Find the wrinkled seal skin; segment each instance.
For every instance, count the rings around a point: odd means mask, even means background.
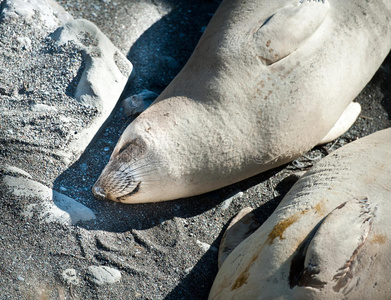
[[[208,299],[389,299],[391,291],[389,276],[391,269],[391,201],[391,165],[389,160],[391,145],[391,129],[385,129],[340,148],[322,160],[297,181],[268,220],[256,231],[235,248],[225,261],[218,273]]]
[[[296,1],[226,0],[221,5],[208,26],[191,57],[183,69],[151,106],[129,125],[121,137],[112,154],[111,159],[92,189],[96,196],[127,203],[150,202],[174,199],[204,193],[236,182],[291,161],[317,144],[324,138],[350,103],[371,78],[391,48],[391,4],[389,0],[377,1]]]

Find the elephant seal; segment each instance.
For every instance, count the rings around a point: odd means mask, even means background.
[[[126,129],[120,138],[107,165],[93,187],[93,192],[96,196],[127,203],[153,202],[197,195],[234,183],[293,160],[319,143],[335,138],[348,128],[355,120],[359,111],[358,104],[350,104],[379,67],[391,48],[391,4],[390,0],[368,1],[363,0],[351,1],[326,0],[322,1],[292,0],[264,1],[258,0],[225,0],[219,7],[185,66],[148,109],[139,115]]]
[[[208,299],[388,299],[391,291],[388,275],[391,271],[391,201],[391,164],[389,160],[391,145],[391,129],[386,129],[356,141],[337,150],[319,162],[309,171],[298,180],[266,222],[232,251],[223,263],[217,275]]]

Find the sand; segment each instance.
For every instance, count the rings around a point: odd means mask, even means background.
[[[39,182],[77,201],[93,211],[96,218],[73,225],[44,222],[37,212],[30,216],[23,215],[29,203],[4,191],[0,185],[1,214],[0,228],[0,299],[206,299],[217,271],[217,250],[222,234],[230,219],[242,208],[248,206],[256,208],[255,213],[261,222],[266,220],[294,182],[283,179],[305,170],[322,157],[345,144],[391,125],[391,60],[389,57],[371,81],[356,99],[364,109],[352,128],[336,141],[314,149],[296,161],[282,167],[219,190],[200,196],[155,204],[129,205],[96,200],[90,190],[107,161],[119,136],[132,119],[125,116],[122,107],[118,104],[108,121],[79,158],[68,166],[66,161],[57,165],[54,157],[38,151],[36,146],[26,143],[22,151],[7,138],[11,135],[22,134],[29,138],[37,134],[27,129],[42,127],[44,132],[39,143],[55,143],[56,136],[67,135],[67,131],[56,118],[41,120],[30,120],[27,112],[21,112],[18,121],[0,122],[0,158],[30,173]],[[134,65],[135,74],[122,93],[119,103],[125,98],[146,89],[159,94],[186,62],[208,22],[218,5],[218,1],[132,1],[118,0],[69,1],[61,0],[60,4],[75,18],[84,18],[93,22]],[[52,93],[53,82],[58,84],[58,92],[65,86],[69,86],[83,62],[81,54],[72,48],[68,50],[73,57],[76,68],[68,69],[68,76],[61,73],[64,58],[53,56],[47,62],[53,73],[48,73],[18,64],[12,71],[0,65],[0,104],[4,105],[17,93],[26,101],[36,96],[39,101],[46,98],[45,89]],[[91,279],[90,266],[106,266],[121,272],[121,278],[117,282],[99,286]],[[72,90],[69,95],[60,95],[64,111],[72,113]],[[5,51],[4,41],[0,40],[0,55],[4,61],[13,57],[18,51]],[[74,269],[72,280],[62,274],[68,269]],[[33,37],[27,26],[21,25],[20,30],[27,30],[23,35]],[[94,109],[85,109],[86,118],[94,114]],[[21,128],[26,119],[34,123]],[[50,47],[50,41],[44,41],[43,47]],[[7,81],[11,73],[16,79]],[[41,163],[51,157],[53,162]],[[11,86],[19,86],[15,93]],[[19,77],[24,80],[16,84]]]

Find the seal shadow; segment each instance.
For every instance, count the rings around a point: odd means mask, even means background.
[[[59,175],[53,183],[53,189],[72,198],[93,210],[96,216],[96,221],[81,222],[77,225],[89,229],[97,229],[115,232],[123,232],[134,228],[139,229],[152,227],[158,223],[176,216],[188,217],[196,215],[217,205],[221,200],[219,193],[214,192],[191,199],[183,199],[162,203],[126,205],[109,201],[101,201],[94,198],[91,191],[92,186],[107,163],[118,139],[126,127],[134,118],[127,119],[122,110],[121,103],[124,98],[128,96],[146,89],[160,93],[181,69],[188,59],[202,34],[202,28],[206,26],[221,1],[215,0],[187,1],[180,2],[172,0],[165,0],[168,6],[172,7],[172,11],[164,16],[141,35],[128,52],[127,56],[134,66],[135,74],[125,88],[116,106],[111,114],[79,159]],[[73,81],[67,92],[70,92],[76,83]]]
[[[384,97],[381,102],[382,107],[385,109],[388,115],[388,119],[391,120],[391,51],[383,63],[381,69],[383,74],[385,78],[381,87],[381,90],[384,96]]]
[[[218,271],[217,262],[218,264],[218,253],[219,245],[223,236],[223,235],[234,216],[224,226],[219,235],[211,245],[210,249],[205,253],[189,273],[165,298],[165,300],[188,299],[207,299],[211,288]],[[273,212],[277,207],[285,195],[293,185],[295,181],[284,180],[276,186],[276,189],[280,194],[253,210],[253,212],[261,225],[267,220],[270,215],[270,213],[265,214],[265,212]],[[248,181],[255,180],[259,175],[256,176],[237,184],[242,184]],[[196,296],[189,291],[198,291]]]
[[[149,89],[160,94],[164,89],[180,71],[185,64],[192,53],[202,34],[221,1],[222,0],[208,0],[188,1],[164,0],[164,3],[171,8],[171,12],[166,15],[154,24],[146,31],[141,35],[128,51],[127,57],[132,63],[137,74],[137,78],[129,87],[128,92],[139,92],[144,89]]]

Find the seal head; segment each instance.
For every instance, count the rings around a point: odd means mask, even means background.
[[[132,196],[133,195],[140,191],[140,187],[141,183],[140,176],[142,172],[142,167],[139,166],[141,159],[145,154],[146,150],[146,145],[140,138],[136,138],[121,145],[115,149],[111,156],[109,163],[100,176],[93,188],[93,192],[97,197],[110,199],[116,201],[121,202],[121,199]]]

